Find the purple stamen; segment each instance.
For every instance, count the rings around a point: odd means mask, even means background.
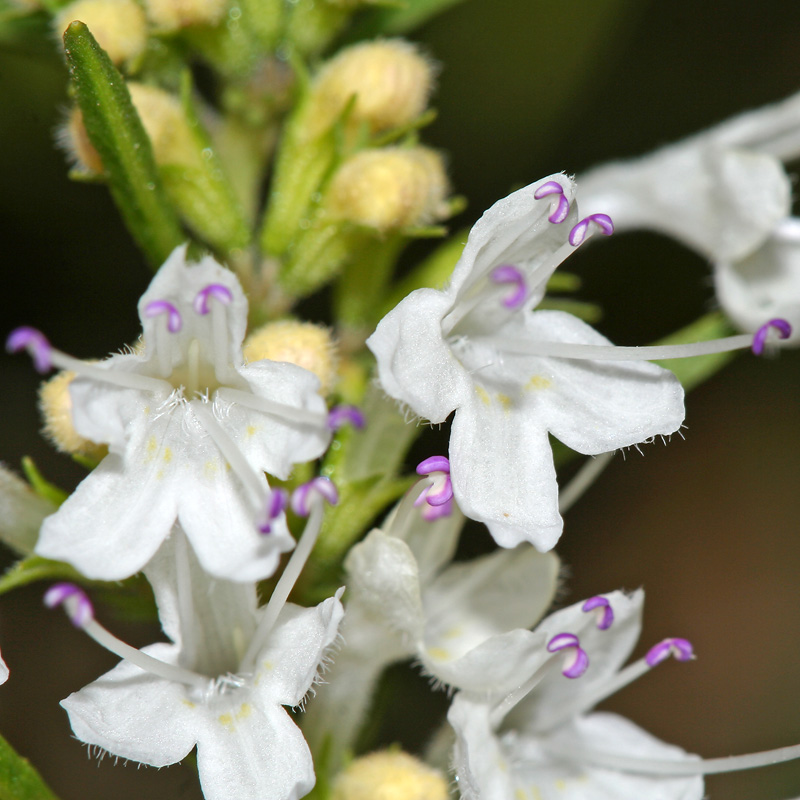
[[[579,246],[586,239],[590,224],[594,224],[602,234],[607,236],[612,234],[614,230],[613,222],[607,214],[597,213],[588,216],[576,224],[571,230],[569,236],[569,243],[575,247]]]
[[[547,645],[548,652],[554,653],[563,650],[571,649],[572,652],[566,654],[565,664],[562,673],[565,677],[572,679],[582,676],[585,672],[589,665],[588,655],[580,646],[579,640],[576,635],[568,633],[561,633],[553,637]]]
[[[614,621],[614,612],[608,599],[602,596],[595,596],[586,600],[582,607],[582,611],[587,612],[597,610],[598,621],[597,628],[601,630],[606,630],[610,628]]]
[[[366,424],[366,420],[359,408],[354,405],[340,405],[331,409],[328,416],[328,428],[335,431],[348,424],[359,430],[364,428]]]
[[[762,355],[766,344],[770,329],[775,329],[778,333],[780,339],[786,339],[792,334],[792,326],[787,320],[780,318],[775,318],[762,325],[756,332],[753,337],[752,346],[752,352],[758,356]]]
[[[311,502],[315,494],[331,505],[335,505],[339,500],[338,492],[333,482],[327,478],[319,476],[300,486],[291,495],[291,508],[298,516],[307,517],[311,511]]]
[[[667,638],[650,649],[644,658],[648,666],[653,667],[672,656],[679,661],[686,661],[694,658],[692,645],[688,640],[681,638]]]
[[[288,506],[289,500],[288,492],[282,488],[274,488],[270,494],[266,511],[266,519],[264,523],[259,526],[259,531],[263,534],[267,534],[271,533],[271,525],[285,510]]]
[[[43,333],[33,327],[23,326],[15,329],[11,332],[6,341],[6,350],[10,353],[16,353],[25,349],[32,358],[36,370],[41,373],[46,373],[52,368],[51,355],[52,347]]]
[[[144,315],[148,318],[153,318],[164,313],[167,313],[167,328],[170,333],[176,333],[180,331],[182,327],[182,319],[180,314],[175,305],[165,300],[156,300],[147,304],[144,309]]]
[[[53,585],[44,595],[44,604],[51,609],[63,604],[72,597],[75,601],[66,609],[72,624],[79,628],[83,627],[94,618],[93,607],[87,595],[81,588],[74,584],[66,582],[62,582]]]
[[[550,195],[556,194],[560,195],[548,219],[548,221],[554,224],[560,224],[567,218],[570,208],[569,202],[565,196],[563,187],[557,181],[548,181],[540,187],[534,194],[534,199],[541,199]]]
[[[230,290],[225,286],[221,284],[209,284],[198,292],[194,300],[193,306],[196,313],[200,315],[204,315],[208,314],[210,310],[209,299],[212,297],[224,305],[228,305],[233,301],[233,296]]]
[[[510,264],[504,264],[495,268],[490,275],[490,279],[497,284],[514,284],[515,290],[503,300],[503,305],[509,309],[515,309],[522,305],[526,298],[527,290],[524,273],[515,266]]]
[[[423,518],[429,521],[448,515],[452,512],[453,489],[450,477],[450,462],[445,456],[432,456],[419,463],[416,470],[419,475],[432,478],[432,483],[424,488],[414,503],[416,508],[424,503],[428,506],[422,512]]]

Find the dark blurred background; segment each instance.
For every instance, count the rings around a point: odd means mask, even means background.
[[[569,515],[559,551],[570,573],[565,602],[617,588],[645,587],[648,597],[641,651],[667,635],[691,638],[699,657],[692,664],[666,664],[607,703],[660,737],[708,758],[800,742],[800,604],[798,596],[800,495],[799,353],[786,351],[776,361],[743,356],[688,398],[685,437],[620,456]],[[552,4],[527,0],[469,0],[420,30],[417,37],[443,66],[435,99],[440,115],[426,140],[449,151],[453,184],[471,203],[457,223],[466,225],[510,189],[559,170],[577,174],[600,161],[643,153],[737,113],[800,91],[800,6],[780,0],[703,4],[690,0]],[[65,103],[66,70],[49,43],[20,38],[0,43],[1,161],[0,222],[9,251],[3,261],[2,330],[24,323],[42,327],[62,349],[80,356],[97,357],[133,340],[139,331],[134,304],[151,277],[102,187],[71,184],[52,137]],[[197,798],[190,766],[159,771],[94,762],[70,736],[66,715],[56,704],[116,662],[72,629],[62,615],[44,612],[38,586],[0,598],[0,645],[11,670],[11,681],[0,690],[0,731],[36,764],[63,800],[91,797]],[[619,344],[647,343],[696,318],[713,304],[707,264],[678,246],[652,234],[615,237],[578,254],[569,265],[584,277],[583,297],[604,305],[602,331]],[[0,421],[3,426],[0,458],[16,467],[22,455],[31,454],[49,476],[71,487],[82,472],[37,437],[36,376],[25,358],[3,358]],[[777,800],[800,795],[800,764],[708,780],[709,795],[730,800]],[[141,625],[114,627],[133,644],[152,642],[155,632]]]

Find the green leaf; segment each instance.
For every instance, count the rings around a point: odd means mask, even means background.
[[[716,373],[736,356],[738,352],[726,352],[688,358],[663,360],[654,362],[672,371],[680,381],[687,392],[699,385]],[[721,312],[711,312],[676,332],[656,342],[657,345],[670,345],[704,341],[726,337],[736,332]]]
[[[161,182],[148,137],[134,108],[124,79],[83,22],[71,23],[64,35],[65,50],[76,95],[89,137],[101,157],[111,193],[130,231],[154,268],[160,266],[174,248],[183,242],[186,238]]]
[[[85,578],[70,565],[62,562],[47,559],[34,555],[20,560],[6,571],[0,578],[0,595],[37,581],[46,580],[65,580],[74,582],[85,581]]]
[[[348,37],[350,41],[382,35],[393,35],[404,34],[420,26],[433,17],[462,2],[462,0],[407,0],[393,8],[375,8],[366,13],[357,21]]]
[[[57,800],[57,797],[44,782],[41,777],[28,760],[19,755],[4,738],[0,735],[0,800]]]

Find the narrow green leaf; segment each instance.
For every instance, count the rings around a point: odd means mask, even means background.
[[[37,581],[46,580],[52,580],[85,581],[85,577],[78,572],[71,566],[63,562],[54,561],[33,555],[19,561],[7,570],[0,578],[0,595]]]
[[[355,40],[382,35],[395,35],[408,33],[435,16],[460,3],[463,0],[407,0],[396,7],[374,8],[362,16],[355,24],[347,40]]]
[[[160,266],[174,248],[187,239],[161,183],[148,137],[134,108],[123,77],[94,38],[85,23],[75,21],[69,26],[64,34],[65,50],[77,98],[89,137],[101,157],[112,195],[130,231],[154,268]]]
[[[4,738],[0,735],[0,800],[57,800],[57,797],[44,782],[41,777],[28,760],[19,755]]]

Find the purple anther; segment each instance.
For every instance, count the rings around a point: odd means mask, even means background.
[[[595,596],[586,600],[582,607],[582,611],[587,612],[596,611],[598,619],[597,624],[597,628],[601,630],[606,630],[610,628],[614,621],[614,612],[608,599],[602,596]]]
[[[431,484],[425,487],[415,501],[414,505],[419,506],[425,503],[430,507],[442,507],[442,511],[436,515],[426,509],[422,514],[427,521],[451,514],[452,508],[453,491],[450,476],[450,462],[445,456],[432,456],[419,463],[416,469],[418,475],[431,477]]]
[[[366,420],[359,408],[353,405],[340,405],[331,409],[328,416],[328,428],[335,431],[348,424],[357,429],[363,429],[366,424]]]
[[[667,638],[650,649],[644,658],[648,666],[653,667],[672,656],[679,661],[687,661],[694,658],[692,645],[688,640],[681,638]]]
[[[12,353],[16,353],[24,349],[31,356],[36,370],[41,373],[46,373],[52,368],[51,355],[52,347],[46,337],[37,329],[27,326],[23,326],[15,329],[11,332],[6,341],[6,351]]]
[[[180,331],[182,327],[182,319],[180,313],[174,305],[168,301],[164,300],[155,300],[147,304],[144,309],[144,315],[148,318],[153,318],[165,313],[167,314],[167,328],[170,333],[176,333]]]
[[[86,593],[74,583],[62,582],[53,585],[44,595],[44,604],[51,609],[63,604],[72,598],[66,609],[71,622],[77,627],[82,628],[95,617],[92,605]]]
[[[534,194],[534,199],[541,199],[550,195],[556,194],[560,195],[548,219],[548,221],[554,224],[560,224],[567,218],[570,208],[569,202],[564,195],[564,190],[560,183],[553,181],[548,181],[536,190]]]
[[[233,301],[233,296],[230,290],[225,286],[221,284],[209,284],[199,291],[194,300],[193,305],[194,311],[200,315],[207,315],[210,311],[209,301],[212,297],[224,305],[228,305]]]
[[[762,325],[756,332],[753,337],[752,346],[752,352],[758,356],[762,355],[766,344],[770,329],[775,329],[778,333],[780,339],[786,339],[792,334],[792,326],[787,320],[780,318],[775,318]]]
[[[593,223],[602,234],[608,236],[612,234],[614,230],[613,222],[607,214],[597,213],[588,216],[576,224],[571,230],[569,236],[569,243],[575,247],[579,246],[586,239],[590,224]]]
[[[448,517],[452,514],[453,508],[453,501],[452,497],[441,504],[437,505],[426,503],[421,515],[428,523],[444,517]],[[415,505],[419,505],[418,501]]]
[[[258,528],[260,533],[267,534],[271,533],[271,525],[287,508],[289,501],[289,496],[287,491],[282,488],[276,488],[271,490],[267,505],[264,521]]]
[[[313,498],[316,494],[331,505],[335,505],[339,500],[338,492],[333,482],[325,477],[318,476],[294,490],[291,497],[291,508],[298,516],[307,517],[311,511],[311,503]]]
[[[580,646],[578,637],[573,634],[567,633],[561,633],[553,637],[549,642],[547,646],[548,652],[554,653],[563,650],[571,650],[571,652],[566,654],[565,664],[562,673],[565,677],[572,679],[582,676],[585,672],[589,665],[588,655]]]
[[[527,294],[527,290],[525,277],[521,270],[515,266],[510,264],[504,264],[496,267],[490,274],[491,281],[497,284],[513,284],[515,290],[503,300],[503,305],[509,309],[515,309],[520,307],[525,301]]]

